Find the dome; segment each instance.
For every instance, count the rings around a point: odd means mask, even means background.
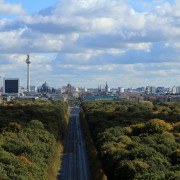
[[[48,83],[45,81],[46,82],[42,84],[42,88],[44,89],[48,89],[49,87]]]
[[[71,84],[69,84],[71,83],[67,84],[67,88],[71,88]]]

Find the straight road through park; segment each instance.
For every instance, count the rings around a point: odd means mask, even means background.
[[[64,149],[62,160],[62,164],[59,176],[58,175],[58,180],[90,180],[89,166],[88,164],[86,148],[84,139],[82,133],[81,126],[79,118],[79,108],[75,107],[71,107],[70,110],[70,119],[66,136],[65,140]]]

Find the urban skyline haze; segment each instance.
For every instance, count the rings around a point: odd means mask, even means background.
[[[29,1],[17,0],[0,0],[0,76],[8,78],[20,78],[23,86],[26,86],[26,54],[30,54],[31,64],[31,84],[36,86],[40,85],[46,80],[50,86],[56,87],[60,87],[69,83],[75,86],[96,87],[101,84],[103,86],[107,80],[110,87],[116,87],[120,86],[124,87],[159,86],[171,87],[180,85],[180,10],[180,1],[176,0],[148,0],[144,1],[138,0],[55,0],[38,1],[33,0]]]

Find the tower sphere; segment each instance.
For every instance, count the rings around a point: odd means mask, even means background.
[[[29,64],[31,63],[30,59],[29,54],[27,56],[26,63]]]

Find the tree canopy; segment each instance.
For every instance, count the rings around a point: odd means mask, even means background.
[[[67,122],[67,105],[61,102],[39,101],[16,101],[9,104],[4,104],[0,106],[0,169],[0,179],[6,180],[12,179],[16,180],[17,179],[47,179],[47,170],[50,163],[54,154],[56,141],[62,141],[66,130]]]
[[[89,128],[100,157],[103,163],[104,169],[107,174],[109,180],[145,179],[180,179],[179,165],[180,133],[180,110],[180,103],[161,103],[141,102],[140,103],[120,101],[90,101],[82,103],[82,107],[85,115],[85,118],[88,123]]]

